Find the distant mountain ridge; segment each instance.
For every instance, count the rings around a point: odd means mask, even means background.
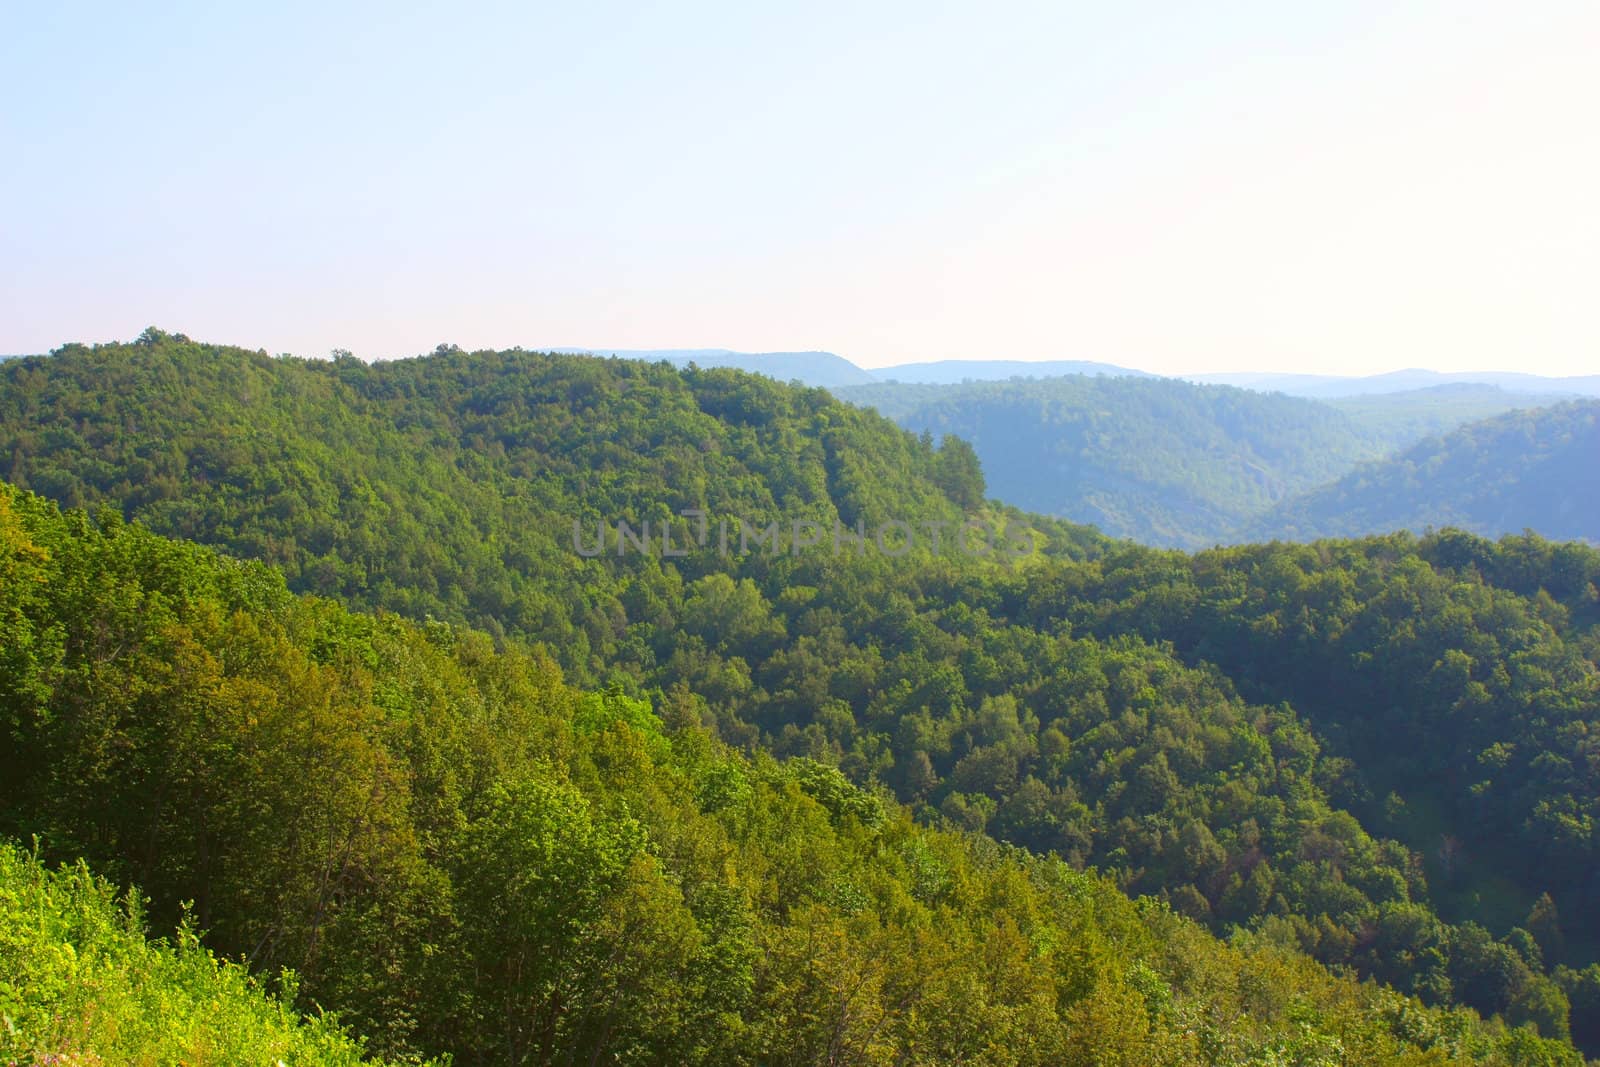
[[[1600,401],[1577,401],[1550,408],[1514,411],[1460,427],[1447,435],[1427,438],[1393,457],[1360,466],[1331,484],[1287,500],[1241,530],[1240,538],[1302,540],[1365,534],[1376,531],[1453,526],[1490,538],[1531,529],[1548,538],[1600,542],[1600,498],[1595,465],[1600,456]]]
[[[1348,415],[1322,402],[1223,386],[1204,386],[1172,379],[1077,375],[1053,378],[937,385],[889,382],[835,391],[844,400],[874,408],[915,432],[955,435],[973,444],[992,495],[1025,509],[1096,526],[1111,535],[1160,546],[1196,549],[1219,543],[1241,523],[1281,501],[1338,478],[1362,460],[1379,458],[1387,452]]]
[[[676,367],[732,368],[783,381],[799,381],[808,386],[827,388],[858,386],[879,382],[937,385],[1075,376],[1165,378],[1203,384],[1229,385],[1249,390],[1326,400],[1396,394],[1446,386],[1490,386],[1512,393],[1538,395],[1541,401],[1582,396],[1600,398],[1600,375],[1548,376],[1506,371],[1442,372],[1418,368],[1365,376],[1259,372],[1218,372],[1193,375],[1165,375],[1102,361],[1063,359],[950,359],[912,362],[867,368],[831,351],[817,350],[750,352],[724,348],[621,348],[562,346],[538,346],[529,350],[563,354],[606,356],[654,362],[664,361]],[[37,353],[0,354],[0,361],[20,358]]]
[[[1564,403],[1563,395],[1513,393],[1497,386],[1456,383],[1397,393],[1318,399],[1170,379],[1079,375],[1054,378],[944,384],[878,383],[834,390],[844,400],[876,408],[912,431],[956,435],[972,443],[994,496],[1022,508],[1099,527],[1109,534],[1152,545],[1193,549],[1262,537],[1309,537],[1335,533],[1345,536],[1388,532],[1393,526],[1374,515],[1330,527],[1331,515],[1279,529],[1253,526],[1278,508],[1337,484],[1363,464],[1380,463],[1419,442],[1506,412]],[[1445,525],[1455,513],[1439,506],[1418,522],[1396,520],[1393,525]],[[1531,518],[1505,528],[1555,533]],[[1483,522],[1459,521],[1480,532],[1490,532]]]
[[[916,384],[958,384],[964,381],[1000,381],[1012,378],[1040,378],[1076,375],[1122,377],[1160,377],[1144,371],[1101,362],[1068,360],[1025,361],[1021,360],[972,360],[968,359],[909,363],[873,369],[872,373],[878,381],[894,381]]]
[[[1192,549],[1249,538],[1374,533],[1390,529],[1389,522],[1414,528],[1456,522],[1480,532],[1530,527],[1556,535],[1529,516],[1514,523],[1436,506],[1415,515],[1362,502],[1356,515],[1334,516],[1331,501],[1362,496],[1340,480],[1430,438],[1508,411],[1561,404],[1600,382],[1600,376],[1557,378],[1512,373],[1446,374],[1418,369],[1358,379],[1313,375],[1240,374],[1207,376],[1234,380],[1234,385],[1206,384],[1093,361],[947,360],[865,369],[829,351],[742,352],[723,348],[629,349],[565,349],[549,351],[705,369],[732,369],[827,389],[851,403],[876,407],[908,429],[960,436],[974,445],[994,495],[1010,504],[1148,544]],[[1568,536],[1595,536],[1578,528]]]
[[[1350,376],[1265,372],[1222,372],[1193,375],[1164,375],[1111,363],[1085,360],[961,359],[922,361],[868,368],[829,351],[746,352],[721,348],[676,349],[642,349],[555,347],[535,350],[668,362],[675,366],[728,367],[787,381],[797,380],[814,387],[847,387],[879,382],[938,385],[1076,376],[1165,378],[1203,384],[1227,385],[1254,391],[1318,399],[1387,395],[1455,385],[1492,386],[1512,393],[1561,398],[1581,396],[1600,397],[1600,375],[1555,377],[1505,371],[1453,372],[1411,369],[1366,376]]]
[[[555,348],[545,350],[560,354],[610,356],[654,362],[664,361],[680,369],[692,364],[702,368],[731,368],[763,375],[781,381],[798,380],[809,386],[824,388],[865,384],[876,380],[874,375],[836,354],[823,351],[799,351],[748,353],[724,349],[621,349]]]
[[[1517,410],[1553,406],[1575,399],[1570,394],[1513,392],[1500,386],[1479,383],[1458,382],[1399,392],[1323,398],[1320,402],[1345,413],[1388,452],[1403,448],[1429,437],[1447,433],[1467,423]]]
[[[1407,369],[1383,374],[1355,377],[1309,374],[1284,374],[1269,372],[1231,372],[1181,376],[1188,380],[1205,384],[1222,384],[1268,392],[1281,392],[1301,397],[1326,398],[1386,394],[1454,384],[1478,384],[1495,386],[1514,393],[1563,394],[1600,397],[1600,375],[1553,377],[1515,372],[1441,372],[1424,369]]]

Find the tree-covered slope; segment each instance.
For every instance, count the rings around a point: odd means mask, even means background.
[[[690,372],[634,361],[525,353],[437,353],[431,358],[367,365],[353,359],[302,361],[195,343],[151,330],[139,344],[79,347],[6,365],[0,378],[0,475],[71,506],[110,503],[164,533],[201,540],[284,569],[294,589],[338,596],[347,603],[460,621],[547,641],[569,668],[583,672],[618,657],[612,604],[589,594],[617,571],[659,569],[640,552],[585,561],[574,550],[580,524],[589,543],[595,523],[655,523],[654,554],[659,554],[661,525],[672,518],[680,546],[694,524],[677,518],[681,509],[700,508],[713,522],[747,520],[754,530],[813,519],[830,549],[836,524],[870,533],[885,522],[958,524],[977,515],[1000,532],[1008,517],[983,513],[983,477],[967,446],[953,441],[941,449],[827,395],[725,370]],[[1052,551],[1081,552],[1102,540],[1091,532],[1047,523]],[[676,566],[693,576],[726,566],[723,556],[708,548]],[[772,557],[769,567],[781,573],[796,560]]]
[[[1245,527],[1248,536],[1257,539],[1349,536],[1397,529],[1454,526],[1491,537],[1531,529],[1552,538],[1600,541],[1600,494],[1596,493],[1600,454],[1600,401],[1583,401],[1528,411],[1517,411],[1463,426],[1443,436],[1430,438],[1390,458],[1359,467],[1332,484],[1287,501]]]
[[[1336,790],[1370,826],[1399,836],[1424,866],[1435,908],[1448,919],[1524,929],[1510,940],[1535,943],[1545,964],[1590,965],[1595,958],[1600,812],[1600,593],[1600,551],[1523,536],[1493,543],[1456,530],[1419,540],[1402,534],[1360,541],[1221,549],[1191,557],[1134,550],[1084,567],[1067,567],[1029,590],[1033,622],[1104,635],[1133,633],[1170,643],[1184,660],[1219,667],[1253,700],[1291,702],[1342,756],[1344,780]],[[1487,987],[1458,973],[1449,979],[1458,994],[1481,995]],[[1418,978],[1426,971],[1427,936],[1408,950]]]
[[[453,1053],[456,1062],[1160,1064],[1579,1064],[1569,1046],[1331,974],[1266,932],[1222,942],[1156,902],[1132,903],[1104,879],[970,835],[916,827],[903,810],[814,761],[742,757],[697,726],[687,692],[657,703],[569,689],[549,661],[458,628],[349,613],[327,601],[293,598],[275,574],[105,518],[99,523],[0,485],[0,719],[8,735],[0,804],[5,833],[37,835],[46,855],[79,858],[148,893],[158,929],[190,902],[211,949],[246,954],[264,975],[293,965],[301,999],[337,1010],[386,1054]],[[9,1052],[72,1051],[83,1061],[250,1059],[278,1037],[253,1035],[257,1017],[301,1043],[297,1062],[337,1062],[338,1040],[319,1025],[300,1030],[184,940],[177,951],[144,947],[111,910],[107,890],[81,873],[49,875],[11,849],[0,849],[0,955]],[[164,991],[166,1033],[140,1031]],[[1550,1028],[1550,1012],[1533,1003],[1531,1019]],[[207,994],[204,1019],[181,1013]]]
[[[1356,908],[1319,890],[1314,868],[1295,869],[1303,838],[1340,817],[1322,785],[1320,746],[1290,711],[1245,705],[1225,678],[1185,668],[1158,647],[1013,625],[1002,595],[1032,582],[1039,564],[952,555],[695,553],[679,560],[637,553],[586,560],[562,541],[567,516],[671,514],[686,506],[742,515],[931,516],[952,524],[962,515],[952,492],[976,504],[977,486],[957,443],[935,451],[883,420],[827,398],[745,376],[683,374],[637,363],[519,354],[448,354],[393,365],[307,364],[151,336],[143,344],[65,351],[19,374],[14,466],[67,502],[110,500],[141,521],[287,566],[294,586],[421,617],[432,612],[542,639],[579,676],[693,691],[726,737],[840,765],[859,781],[883,781],[936,818],[1114,870],[1128,889],[1173,894],[1192,915],[1245,924],[1278,908],[1353,931],[1389,897],[1427,899],[1408,857],[1348,825]],[[1061,552],[1103,551],[1101,542],[1065,528]]]
[[[1294,546],[1192,557],[1114,545],[1080,528],[1027,518],[1046,548],[1029,554],[955,552],[952,523],[1022,519],[986,505],[971,450],[922,440],[822,394],[730,372],[684,372],[636,363],[515,353],[449,353],[383,366],[279,360],[152,335],[138,345],[76,348],[0,371],[0,428],[11,470],[64,501],[92,503],[285,567],[293,587],[436,619],[477,621],[498,639],[536,638],[583,683],[612,682],[636,699],[655,691],[738,747],[839,767],[852,782],[893,790],[923,824],[981,832],[1099,869],[1127,891],[1155,894],[1219,932],[1244,928],[1395,983],[1440,1004],[1461,1003],[1560,1032],[1573,995],[1555,986],[1556,965],[1596,960],[1582,885],[1571,877],[1593,856],[1595,785],[1583,770],[1593,710],[1594,618],[1581,596],[1592,570],[1553,549],[1465,567],[1403,540],[1381,548],[1382,566],[1356,567],[1360,546],[1324,547],[1315,587],[1360,589],[1363,625],[1342,640],[1347,593],[1324,634],[1256,586],[1308,566]],[[716,537],[683,557],[631,551],[586,558],[571,541],[571,517],[660,521],[686,507],[769,520],[930,522],[916,551],[717,552]],[[1392,686],[1454,649],[1470,657],[1471,715],[1433,704],[1454,761],[1505,744],[1506,775],[1410,775],[1356,735]],[[1438,863],[1427,816],[1456,832],[1476,813],[1504,857],[1521,834],[1550,864]],[[1546,891],[1566,930],[1566,956],[1532,950],[1533,911]],[[1416,603],[1442,586],[1465,600],[1445,632],[1420,625]],[[1321,642],[1315,673],[1269,674],[1306,654],[1288,638]],[[1541,700],[1564,710],[1560,729],[1540,719]],[[1535,763],[1534,738],[1560,762]],[[692,519],[672,536],[693,540]]]
[[[1255,535],[1266,527],[1250,524],[1335,481],[1365,461],[1377,461],[1432,434],[1447,432],[1470,421],[1538,404],[1547,399],[1513,394],[1488,385],[1459,384],[1382,395],[1316,400],[1166,379],[1082,376],[940,385],[889,383],[834,389],[843,399],[877,408],[911,430],[956,435],[973,443],[994,496],[1022,508],[1098,526],[1110,534],[1157,546],[1195,548],[1237,541],[1243,528]],[[1339,533],[1381,532],[1389,528],[1355,520]]]
[[[1576,399],[1572,394],[1514,392],[1498,386],[1480,383],[1459,382],[1396,392],[1325,398],[1323,402],[1349,415],[1363,431],[1382,446],[1387,456],[1430,437],[1442,435],[1466,424],[1510,412],[1552,406]]]
[[[973,443],[994,496],[1026,509],[1095,525],[1110,534],[1156,545],[1195,548],[1223,541],[1242,521],[1279,501],[1337,477],[1360,460],[1383,454],[1348,416],[1314,401],[1165,379],[1083,376],[939,386],[884,384],[834,390],[850,402],[874,407],[910,429],[958,436]]]

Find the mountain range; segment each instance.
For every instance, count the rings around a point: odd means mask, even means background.
[[[849,402],[876,408],[914,431],[971,441],[995,497],[1009,504],[1152,545],[1194,548],[1271,536],[1310,538],[1458,524],[1486,536],[1521,529],[1511,517],[1525,512],[1520,500],[1494,504],[1494,492],[1510,492],[1519,458],[1507,455],[1505,471],[1490,469],[1497,458],[1458,436],[1431,448],[1474,450],[1479,483],[1498,488],[1475,494],[1473,507],[1464,510],[1435,495],[1402,488],[1413,474],[1379,469],[1390,458],[1414,473],[1416,463],[1400,454],[1429,438],[1443,438],[1469,423],[1515,410],[1549,407],[1600,388],[1600,376],[1553,378],[1511,373],[1449,374],[1417,370],[1360,378],[1273,374],[1221,374],[1195,379],[1167,378],[1100,362],[951,359],[867,370],[826,351],[745,353],[727,349],[568,349],[555,351],[674,366],[733,369],[830,389]],[[1570,503],[1552,533],[1595,540],[1600,534],[1577,503]],[[1377,506],[1372,498],[1377,486],[1389,486],[1416,507]],[[1585,484],[1582,460],[1574,457],[1572,477]],[[1462,469],[1435,456],[1425,465]],[[1360,478],[1365,492],[1339,481]]]
[[[912,384],[952,384],[1075,375],[1143,377],[1163,376],[1110,363],[1076,360],[952,359],[863,368],[841,356],[825,351],[748,353],[725,349],[600,349],[559,347],[541,350],[651,360],[664,360],[681,367],[693,362],[701,366],[729,367],[820,387],[848,386],[891,381]],[[1442,372],[1412,369],[1365,376],[1347,376],[1261,372],[1232,372],[1175,376],[1196,383],[1230,385],[1262,392],[1280,392],[1295,396],[1326,398],[1389,394],[1460,384],[1489,385],[1514,393],[1562,396],[1600,396],[1600,375],[1551,377],[1512,372]]]
[[[1489,537],[1530,528],[1554,536],[1600,540],[1600,526],[1591,507],[1595,449],[1572,418],[1600,404],[1463,383],[1410,391],[1320,400],[1170,379],[1079,375],[950,385],[876,384],[835,389],[841,398],[877,409],[915,432],[956,436],[973,444],[993,495],[1018,507],[1083,523],[1142,543],[1191,549],[1275,537],[1303,540],[1455,525]]]
[[[1532,411],[1520,410],[1465,425],[1447,434],[1428,438],[1380,461],[1361,465],[1332,483],[1283,502],[1244,526],[1240,539],[1253,540],[1351,536],[1379,530],[1457,527],[1494,537],[1532,529],[1554,539],[1600,541],[1600,401],[1580,401]]]
[[[763,375],[781,381],[800,381],[810,386],[829,387],[864,384],[876,380],[874,374],[833,353],[816,351],[744,353],[725,349],[605,349],[556,348],[548,350],[560,353],[605,356],[654,362],[661,361],[677,367],[732,368]]]
[[[1083,360],[959,359],[914,362],[866,368],[832,352],[822,350],[749,352],[720,348],[677,348],[643,349],[548,346],[533,350],[665,362],[680,368],[690,365],[737,369],[784,381],[798,381],[809,386],[831,388],[891,381],[912,384],[948,384],[1081,375],[1119,377],[1164,377],[1145,371],[1109,363]],[[1337,398],[1399,393],[1452,385],[1487,385],[1513,393],[1549,396],[1600,396],[1600,375],[1551,377],[1511,372],[1441,372],[1413,369],[1366,376],[1347,376],[1253,372],[1228,372],[1174,377],[1199,383],[1231,385],[1256,391],[1319,398]],[[0,361],[22,357],[0,354]]]
[[[1600,375],[1552,377],[1512,372],[1440,372],[1422,369],[1410,369],[1374,375],[1349,377],[1325,375],[1264,373],[1225,373],[1185,376],[1200,383],[1233,385],[1263,391],[1283,392],[1291,395],[1324,398],[1393,393],[1453,384],[1477,384],[1493,386],[1515,393],[1584,395],[1600,397]]]

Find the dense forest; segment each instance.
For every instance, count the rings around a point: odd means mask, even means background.
[[[570,689],[547,658],[457,627],[350,613],[327,600],[293,597],[273,571],[154,536],[105,512],[98,521],[0,487],[0,558],[8,767],[0,785],[0,828],[79,864],[53,874],[38,857],[0,846],[0,1052],[42,1063],[83,1050],[147,1062],[236,1063],[276,1054],[305,1062],[351,1062],[356,1047],[339,1026],[366,1033],[375,1052],[394,1057],[447,1052],[458,1062],[1268,1064],[1405,1063],[1577,1064],[1562,1044],[1330,973],[1267,931],[1222,942],[1159,901],[1132,902],[1107,879],[970,834],[918,827],[904,809],[817,761],[740,755],[697,724],[693,697],[680,690],[656,702]],[[177,930],[174,943],[146,944],[138,895],[123,910],[83,861],[148,895],[153,926]],[[279,997],[338,1009],[304,1021],[209,950],[247,957]]]
[[[1461,384],[1389,394],[1318,400],[1161,378],[1076,375],[939,385],[888,383],[834,389],[843,400],[875,408],[912,431],[955,435],[974,444],[994,496],[1019,507],[1097,526],[1108,534],[1158,546],[1196,549],[1260,536],[1273,509],[1336,482],[1363,462],[1378,461],[1431,435],[1448,432],[1468,422],[1557,399],[1517,395],[1490,386]],[[1398,525],[1352,507],[1337,525],[1325,524],[1305,532],[1348,535],[1386,532]],[[1347,503],[1333,498],[1327,512]],[[1452,485],[1438,499],[1451,500]]]
[[[1429,438],[1390,458],[1360,466],[1334,483],[1282,503],[1247,526],[1247,534],[1256,539],[1344,536],[1368,530],[1454,526],[1493,536],[1532,528],[1548,536],[1600,542],[1600,499],[1594,491],[1596,466],[1600,461],[1600,401],[1588,399],[1532,411],[1516,411],[1463,426],[1443,436]]]
[[[1081,528],[989,503],[976,455],[810,390],[727,371],[528,353],[460,353],[374,365],[283,359],[148,332],[137,344],[77,347],[0,368],[0,471],[15,485],[89,512],[59,516],[37,497],[10,491],[0,694],[13,735],[2,780],[14,839],[39,835],[51,858],[80,858],[155,900],[157,929],[192,899],[208,945],[269,974],[293,966],[302,1003],[335,1007],[384,1054],[455,1052],[459,1062],[549,1060],[557,1043],[643,1059],[814,1061],[827,1029],[860,1025],[863,1043],[834,1062],[1341,1062],[1330,1046],[1267,1053],[1283,1015],[1120,1053],[1080,1044],[1088,986],[950,978],[1054,1007],[1036,1019],[1013,1000],[992,1002],[997,1017],[961,1023],[936,1040],[1029,1033],[1040,1043],[931,1053],[904,983],[922,970],[952,973],[917,954],[1001,942],[998,877],[1030,915],[1074,915],[1119,947],[1111,970],[1136,993],[1145,967],[1203,1016],[1205,995],[1233,966],[1213,956],[1174,970],[1141,947],[1173,942],[1298,963],[1295,983],[1332,981],[1312,960],[1380,980],[1360,996],[1416,997],[1458,1022],[1447,1041],[1374,1023],[1360,1040],[1401,1042],[1504,1062],[1565,1062],[1532,1034],[1600,1051],[1595,819],[1600,818],[1600,552],[1521,536],[1496,543],[1459,533],[1228,549],[1193,556],[1118,543]],[[596,971],[614,985],[571,991],[545,971],[514,1024],[487,930],[523,847],[555,856],[568,829],[516,825],[530,809],[581,812],[572,862],[605,878],[570,957],[650,972]],[[964,552],[928,537],[895,555],[867,543],[785,551],[583,554],[572,524],[681,522],[679,544],[693,543],[692,510],[784,527],[795,519],[832,531],[888,521],[1026,528],[1028,552]],[[745,891],[752,940],[738,1007],[696,992],[690,955],[606,957],[629,937],[608,909],[639,893],[639,913],[690,940],[707,856]],[[760,976],[788,962],[823,984],[798,939],[838,946],[835,980],[865,983],[842,1006],[819,991],[811,1022],[777,1018],[795,976]],[[983,889],[951,902],[918,896],[916,849]],[[1405,1051],[1339,1037],[1345,1062],[1404,1062]],[[631,997],[627,1021],[583,1016],[583,998]],[[743,805],[736,817],[696,775],[728,776]],[[734,1046],[690,1048],[687,1032],[737,1034]],[[1463,1010],[1500,1017],[1514,1032],[1474,1029]],[[1021,960],[1052,956],[1017,926]],[[1296,993],[1312,1014],[1346,994]],[[251,566],[142,531],[211,544]],[[1166,1041],[1147,996],[1139,1028]],[[1233,1032],[1254,1045],[1194,1047]],[[295,783],[326,784],[328,796],[300,796]]]

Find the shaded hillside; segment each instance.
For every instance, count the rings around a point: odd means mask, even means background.
[[[1513,936],[1548,964],[1592,967],[1600,932],[1594,924],[1600,805],[1600,597],[1600,550],[1523,535],[1492,542],[1456,530],[1419,539],[1406,534],[1308,545],[1258,545],[1214,550],[1189,557],[1134,549],[1086,566],[1068,566],[1028,590],[1030,620],[1104,636],[1131,633],[1166,643],[1187,662],[1213,664],[1253,700],[1292,702],[1347,761],[1349,800],[1369,826],[1382,827],[1406,842],[1427,874],[1435,905],[1447,918],[1524,929]],[[1573,1026],[1592,1053],[1600,1052],[1600,1027],[1575,1008]],[[1457,973],[1448,979],[1459,996],[1486,987]],[[1408,958],[1419,962],[1430,949],[1415,941]]]
[[[1427,439],[1386,460],[1359,467],[1332,484],[1290,500],[1242,528],[1250,539],[1339,537],[1397,529],[1455,526],[1488,536],[1531,529],[1551,538],[1600,540],[1600,402],[1585,401],[1544,409],[1514,412],[1464,426],[1444,436]]]
[[[959,436],[973,443],[993,496],[1027,509],[1097,526],[1111,535],[1162,546],[1197,547],[1223,541],[1241,522],[1286,498],[1338,477],[1360,460],[1383,454],[1351,418],[1318,402],[1217,386],[1198,386],[1172,379],[1079,376],[938,387],[884,384],[835,390],[845,400],[876,408],[912,430]]]

